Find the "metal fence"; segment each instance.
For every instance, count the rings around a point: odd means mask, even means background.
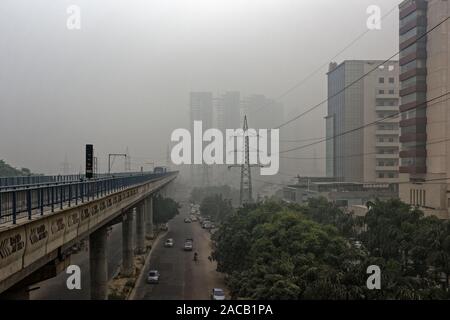
[[[74,182],[86,180],[85,174],[73,174],[71,175],[39,175],[4,177],[0,177],[0,190],[2,190],[13,187],[26,186],[32,186],[40,184],[57,183]],[[125,172],[121,173],[115,173],[107,174],[109,173],[95,174],[94,180],[115,177],[133,176],[145,174],[149,174],[152,172]]]
[[[78,179],[56,182],[52,181],[46,182],[40,181],[39,183],[32,185],[27,184],[10,186],[0,189],[0,224],[12,221],[14,225],[18,218],[27,217],[31,219],[32,215],[37,214],[43,215],[47,212],[53,212],[57,209],[61,209],[93,200],[124,189],[131,186],[159,179],[172,173],[152,174],[154,173],[142,173],[125,176],[110,176],[89,180]]]

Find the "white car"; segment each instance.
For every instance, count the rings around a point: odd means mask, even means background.
[[[185,218],[184,221],[186,223],[191,223],[192,222],[191,219],[187,218]]]
[[[225,300],[225,294],[223,290],[219,288],[214,288],[213,290],[212,288],[211,299],[214,300]]]
[[[193,247],[193,245],[192,241],[186,241],[184,245],[184,250],[187,251],[192,251]]]
[[[159,271],[155,270],[150,270],[147,277],[147,282],[151,284],[152,283],[159,283],[159,279],[160,275]]]
[[[209,221],[205,221],[204,223],[203,221],[202,228],[207,229],[211,229],[211,223]]]
[[[164,244],[165,247],[173,247],[174,243],[174,240],[171,238],[170,238],[166,240]]]

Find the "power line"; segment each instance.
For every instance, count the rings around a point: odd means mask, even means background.
[[[350,155],[335,157],[279,157],[282,159],[287,159],[306,160],[322,160],[340,158],[346,158],[359,157],[367,155],[371,155],[380,154],[377,152],[369,152],[367,153],[362,153],[358,154]],[[429,145],[441,143],[445,142],[450,141],[450,138],[446,139],[434,141],[431,141],[424,144],[425,145]],[[441,157],[441,155],[437,155],[433,156],[431,155],[427,155],[427,157]]]
[[[295,121],[329,101],[331,99],[346,91],[346,90],[354,85],[385,64],[391,61],[395,57],[402,51],[406,49],[406,47],[393,55],[357,79],[334,94],[322,101],[306,110],[300,114],[289,120],[285,122],[274,128],[279,129]],[[415,44],[420,40],[425,37],[430,33],[447,21],[450,17],[446,17],[445,19],[427,31],[419,37],[412,43],[407,47],[409,47]]]
[[[325,67],[328,66],[329,62],[335,59],[352,46],[358,41],[371,31],[370,29],[366,29],[365,31],[358,36],[342,49],[332,57],[324,63],[315,69],[304,78],[297,83],[292,86],[275,98],[274,101],[278,101],[288,95],[293,91],[299,88],[320,71]],[[389,10],[383,17],[382,15],[381,21],[388,17],[392,12],[398,8],[397,4]],[[258,112],[267,107],[269,105],[264,105],[255,111]]]
[[[400,114],[421,107],[425,107],[428,103],[441,98],[450,94],[450,92],[446,92],[446,93],[422,103],[417,106],[406,111],[400,112],[394,114],[380,119],[373,122],[362,125],[362,126],[345,131],[339,134],[328,137],[319,141],[285,150],[279,152],[279,154],[291,152],[297,150],[303,149],[309,147],[344,135],[350,133],[360,130],[372,125],[377,124],[384,121],[384,120],[396,117]]]
[[[450,94],[450,92],[445,93],[439,96],[424,102],[406,111],[396,112],[390,115],[377,120],[372,122],[367,123],[361,126],[342,132],[339,134],[328,137],[324,137],[322,140],[303,145],[286,150],[280,151],[279,154],[286,153],[305,148],[321,143],[325,142],[332,139],[366,128],[366,127],[381,123],[386,120],[395,118],[400,116],[400,114],[416,109],[423,107],[430,107],[436,104],[441,103],[450,99],[449,97],[443,100],[439,100],[444,97]],[[435,103],[431,104],[429,103],[438,99],[439,101]],[[254,148],[252,151],[255,152]],[[442,121],[445,122],[447,121]]]
[[[297,142],[301,142],[314,141],[319,140],[324,138],[326,137],[318,137],[316,138],[309,138],[301,139],[287,140],[281,139],[280,142],[290,143]]]
[[[421,185],[440,184],[438,183],[432,183],[433,182],[442,181],[446,181],[450,180],[450,177],[446,178],[442,178],[426,179],[419,181],[403,181],[393,182],[396,184],[416,184]],[[262,182],[268,184],[283,186],[288,186],[285,184],[272,182],[259,179],[254,179],[255,181]],[[377,182],[364,182],[361,184],[387,184],[389,183]],[[430,182],[432,182],[431,183],[427,183]]]

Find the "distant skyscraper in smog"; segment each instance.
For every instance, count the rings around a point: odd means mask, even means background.
[[[449,186],[450,178],[450,104],[448,96],[436,99],[450,91],[450,29],[448,20],[439,26],[450,14],[450,5],[448,1],[438,0],[407,0],[400,3],[400,63],[401,103],[400,140],[401,144],[400,155],[400,176],[399,195],[402,200],[412,205],[420,207],[426,214],[432,214],[442,218],[450,218],[450,190]]]
[[[261,94],[257,94],[246,97],[243,102],[243,106],[244,112],[247,116],[249,128],[254,128],[269,129],[274,128],[282,123],[284,116],[284,108],[283,104],[267,97]]]
[[[328,177],[334,177],[342,181],[377,183],[398,182],[398,172],[399,132],[398,125],[399,117],[395,116],[398,112],[398,79],[399,69],[397,61],[391,61],[381,66],[358,82],[354,82],[384,61],[349,60],[339,64],[331,63],[328,75],[328,114],[326,118],[326,173]],[[357,129],[367,124],[380,121],[374,125],[367,126],[362,129]],[[354,129],[358,130],[348,133],[344,133]]]
[[[241,127],[241,95],[239,91],[228,91],[222,94],[219,94],[215,100],[216,104],[216,124],[218,128],[224,135],[227,129],[236,129]],[[236,185],[238,182],[238,177],[235,170],[229,170],[227,165],[218,165],[215,166],[212,174],[215,181],[219,181],[218,184]],[[225,143],[223,147],[224,156],[227,156]]]
[[[190,92],[190,122],[191,134],[193,134],[193,127],[194,121],[202,121],[203,131],[213,127],[213,94],[210,92]],[[191,178],[193,186],[206,186],[210,185],[211,174],[210,169],[206,164],[199,165],[191,164]]]
[[[240,113],[241,105],[241,97],[240,92],[236,91],[228,91],[221,95],[217,99],[217,123],[218,129],[223,131],[227,129],[235,129],[240,127],[241,119]]]

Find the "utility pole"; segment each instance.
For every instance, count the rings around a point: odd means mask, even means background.
[[[250,164],[249,147],[248,124],[247,121],[247,117],[245,114],[244,119],[243,129],[244,141],[244,147],[243,160],[241,165],[232,165],[228,166],[229,169],[233,167],[240,167],[241,171],[240,184],[240,204],[241,206],[246,203],[253,203],[252,190],[251,167],[263,167],[259,164],[253,165]]]

